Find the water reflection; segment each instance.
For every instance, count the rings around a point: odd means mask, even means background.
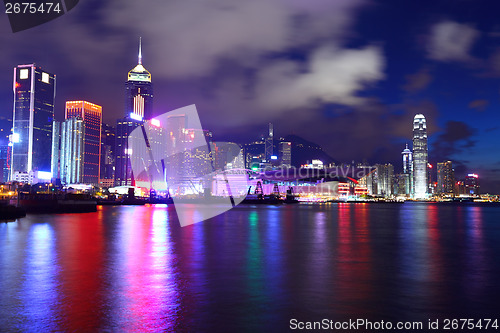
[[[56,330],[57,326],[53,319],[57,317],[56,313],[58,308],[58,296],[59,266],[57,262],[57,258],[54,232],[51,225],[46,224],[34,224],[29,232],[25,258],[24,279],[22,286],[20,298],[22,302],[22,312],[24,316],[23,321],[26,325],[18,328],[23,331],[51,331]]]
[[[336,288],[338,295],[336,302],[343,305],[341,311],[344,319],[349,317],[354,312],[360,313],[368,317],[375,309],[369,306],[371,298],[373,284],[371,254],[368,225],[369,221],[368,214],[364,205],[354,204],[338,204],[338,237],[337,258],[338,262],[337,267],[338,271],[336,284]]]
[[[49,216],[33,215],[12,224],[0,224],[0,322],[6,331],[209,331],[286,331],[289,318],[312,319],[332,318],[411,319],[465,315],[478,316],[494,309],[500,289],[496,280],[500,273],[497,211],[477,206],[453,206],[410,203],[401,205],[355,204],[292,205],[277,207],[240,207],[205,222],[181,228],[171,206],[105,207],[96,213]]]

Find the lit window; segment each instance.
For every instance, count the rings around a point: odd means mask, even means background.
[[[20,79],[27,79],[29,76],[29,69],[25,68],[27,69],[21,69],[20,72]]]
[[[42,82],[47,83],[49,83],[49,74],[44,72],[42,72]]]

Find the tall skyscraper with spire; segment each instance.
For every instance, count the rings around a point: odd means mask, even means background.
[[[407,143],[405,148],[402,152],[403,168],[403,173],[398,176],[398,194],[402,195],[409,196],[413,193],[413,153],[409,148]]]
[[[142,63],[142,39],[140,39],[139,44],[138,63],[128,74],[127,80],[125,84],[125,110],[124,118],[117,120],[116,130],[115,163],[115,186],[134,185],[134,180],[130,160],[132,152],[128,145],[128,138],[131,132],[145,120],[152,118],[153,108],[153,87],[150,72],[146,70]]]
[[[426,198],[428,185],[427,178],[428,154],[427,131],[426,120],[423,114],[418,114],[414,116],[413,129],[413,175],[414,197],[418,199]]]
[[[126,95],[125,116],[136,120],[149,119],[152,117],[153,97],[153,89],[150,72],[146,70],[142,63],[142,41],[140,38],[138,58],[138,63],[128,74],[128,78],[125,84]]]

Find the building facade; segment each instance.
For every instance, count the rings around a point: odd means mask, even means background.
[[[480,190],[479,177],[477,174],[468,174],[466,177],[464,182],[465,194],[471,196],[476,196],[480,194]]]
[[[107,124],[103,123],[101,133],[101,158],[100,165],[101,163],[100,177],[99,184],[105,184],[103,183],[114,185],[115,156],[114,154],[116,138],[116,132],[115,128]]]
[[[392,164],[376,164],[377,174],[377,194],[381,196],[388,197],[394,194],[394,186],[393,182],[394,178],[394,168]]]
[[[150,72],[146,70],[142,64],[142,45],[140,40],[139,48],[138,63],[128,74],[127,80],[125,84],[125,113],[123,118],[117,120],[116,127],[116,142],[114,151],[115,157],[115,186],[125,186],[134,184],[133,174],[130,160],[131,152],[128,141],[129,136],[135,128],[143,124],[144,120],[151,119],[153,114],[153,87]]]
[[[418,199],[424,199],[427,195],[428,184],[427,179],[428,155],[427,129],[425,116],[421,114],[417,114],[414,118],[413,127],[413,175],[414,197]]]
[[[33,64],[21,65],[14,68],[14,80],[13,87],[14,95],[13,118],[13,132],[11,136],[12,155],[11,162],[11,177],[15,172],[26,173],[34,171],[51,172],[52,129],[54,117],[54,109],[56,86],[56,76],[45,71]]]
[[[292,147],[292,143],[287,141],[282,141],[281,140],[279,149],[280,155],[279,157],[281,162],[281,165],[287,167],[291,167],[292,155],[291,151]]]
[[[66,184],[81,183],[98,185],[100,176],[101,137],[102,119],[102,107],[98,105],[85,101],[66,101],[65,117],[66,119],[61,126],[61,181]]]
[[[452,195],[454,192],[455,184],[454,169],[453,171],[452,161],[445,161],[441,163],[437,163],[437,186],[436,190],[437,194],[448,195]]]

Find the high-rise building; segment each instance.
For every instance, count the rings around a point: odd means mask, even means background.
[[[394,168],[392,164],[376,164],[377,174],[377,194],[385,197],[393,195],[393,182]]]
[[[468,174],[465,179],[464,185],[465,189],[465,195],[476,196],[480,194],[479,176],[476,174]]]
[[[151,119],[153,115],[153,89],[150,72],[146,70],[142,63],[142,45],[140,40],[139,48],[138,63],[128,74],[128,78],[125,84],[126,95],[125,96],[125,117],[130,117],[138,120],[147,119]]]
[[[60,168],[59,170],[60,164],[59,166],[60,158],[60,125],[61,123],[55,120],[53,122],[52,149],[51,164],[51,170],[52,178],[56,179],[60,179]]]
[[[100,179],[100,183],[102,183],[101,180],[106,180],[105,183],[111,183],[114,178],[115,158],[114,154],[116,130],[111,126],[107,124],[103,123],[101,133],[101,164]]]
[[[98,105],[85,101],[66,101],[65,118],[67,119],[62,123],[61,130],[61,179],[64,184],[74,183],[98,184],[100,172],[101,138],[102,116],[102,107]]]
[[[426,198],[427,194],[427,190],[428,186],[427,179],[428,154],[427,139],[427,129],[425,116],[421,114],[417,114],[414,118],[413,127],[413,161],[414,197],[418,199]]]
[[[291,167],[291,158],[292,156],[291,151],[292,143],[287,141],[281,141],[280,144],[280,156],[281,164],[282,166]]]
[[[413,192],[413,153],[409,148],[407,143],[406,146],[402,153],[403,165],[403,175],[408,175],[399,177],[399,189],[398,194],[411,195]]]
[[[270,160],[274,154],[274,135],[273,124],[271,123],[269,123],[269,129],[267,138],[265,140],[265,158],[266,160]]]
[[[135,128],[143,124],[143,121],[152,118],[153,110],[153,89],[151,75],[142,64],[142,43],[140,39],[139,48],[138,63],[128,74],[128,78],[125,84],[125,113],[124,118],[118,119],[116,127],[115,162],[115,186],[133,185],[134,181],[130,158],[132,154],[128,141],[129,136]]]
[[[7,145],[0,144],[0,183],[9,181],[10,173],[10,155],[11,146]]]
[[[454,193],[455,182],[454,171],[452,165],[452,161],[445,161],[441,163],[437,163],[437,185],[436,192],[439,194],[447,194],[449,195]]]
[[[401,173],[394,176],[395,183],[394,186],[394,194],[407,197],[411,196],[411,179],[410,174],[405,173]]]
[[[406,143],[406,148],[404,149],[402,153],[403,163],[403,173],[406,174],[412,174],[413,170],[413,155],[407,144]]]
[[[22,173],[28,173],[37,171],[50,173],[51,169],[52,125],[53,127],[56,78],[53,74],[47,72],[38,67],[34,64],[20,65],[14,68],[14,80],[13,89],[14,93],[13,122],[13,132],[11,136],[12,153],[11,166],[11,177],[15,172]]]
[[[82,169],[84,157],[84,128],[83,119],[80,117],[72,117],[62,122],[60,127],[61,133],[60,173],[61,181],[64,184],[72,184],[81,183],[83,171]]]

